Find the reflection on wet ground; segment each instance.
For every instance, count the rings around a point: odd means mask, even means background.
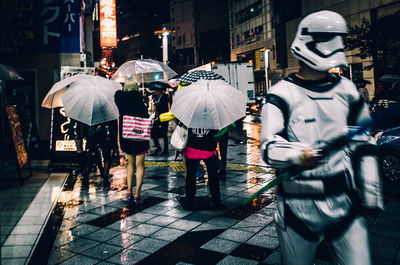
[[[74,172],[69,175],[55,208],[52,212],[35,249],[29,264],[158,264],[280,264],[279,242],[277,237],[274,219],[276,192],[275,188],[265,191],[258,197],[245,204],[248,198],[274,178],[274,171],[262,162],[258,141],[260,125],[245,123],[248,139],[243,143],[229,142],[228,154],[227,177],[220,181],[222,203],[227,207],[216,210],[212,208],[207,180],[196,185],[195,210],[186,210],[179,199],[185,195],[185,183],[183,163],[179,160],[175,160],[175,155],[172,151],[168,156],[147,156],[145,176],[142,189],[143,205],[137,206],[126,202],[126,168],[124,164],[112,167],[111,171],[112,177],[104,180],[94,171],[87,180]],[[331,265],[326,244],[319,247],[316,264]],[[398,241],[390,240],[390,244],[396,245]],[[398,209],[398,205],[392,204],[392,208]]]
[[[138,265],[153,264],[175,264],[181,261],[190,263],[191,264],[216,264],[227,255],[212,251],[200,249],[200,247],[223,232],[225,229],[218,229],[216,230],[212,230],[189,232],[180,237],[176,240],[139,262]]]
[[[86,222],[86,224],[92,225],[100,227],[105,227],[130,216],[153,206],[166,200],[164,199],[163,199],[155,197],[150,197],[143,200],[143,204],[140,205],[130,204],[126,206],[113,211],[95,219]]]
[[[270,195],[269,196],[265,195],[261,195],[260,197],[256,198],[249,203],[245,205],[239,206],[226,212],[222,215],[224,217],[231,218],[239,220],[242,220],[248,217],[257,212],[266,206],[270,205],[271,203],[275,201],[275,191],[272,191]]]
[[[227,179],[220,182],[222,199],[227,208],[220,210],[213,210],[206,181],[197,185],[195,204],[195,211],[188,211],[182,206],[178,197],[184,196],[185,192],[184,167],[181,161],[174,161],[174,153],[167,157],[146,157],[146,169],[144,183],[142,188],[143,204],[139,206],[125,202],[126,190],[126,168],[122,165],[113,167],[110,172],[113,178],[103,179],[94,173],[86,180],[75,174],[71,174],[60,197],[53,217],[58,222],[53,222],[47,236],[41,236],[52,242],[52,248],[44,245],[38,247],[36,256],[49,257],[48,264],[72,264],[76,261],[85,264],[95,264],[102,261],[112,264],[175,264],[181,262],[196,264],[215,264],[221,261],[230,264],[246,261],[250,264],[262,262],[278,249],[277,234],[266,235],[258,233],[265,230],[274,231],[272,214],[274,210],[275,190],[271,189],[244,206],[243,201],[273,178],[273,171],[262,162],[258,147],[259,125],[249,126],[244,123],[249,137],[248,142],[241,144],[230,142],[228,152]],[[259,243],[264,241],[268,237],[267,243]]]

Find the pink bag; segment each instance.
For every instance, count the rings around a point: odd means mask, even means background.
[[[122,131],[122,137],[126,139],[137,141],[149,141],[151,136],[151,131],[153,124],[153,119],[151,118],[143,118],[126,115],[123,116]]]

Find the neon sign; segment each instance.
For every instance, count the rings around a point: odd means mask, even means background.
[[[116,7],[115,0],[100,0],[99,4],[100,22],[100,47],[117,47],[117,42],[116,19]]]

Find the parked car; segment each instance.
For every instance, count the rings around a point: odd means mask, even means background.
[[[249,105],[247,109],[247,112],[251,115],[255,115],[259,114],[259,113],[261,109],[259,105],[254,103],[250,105]]]
[[[383,173],[383,177],[391,182],[398,184],[400,183],[400,127],[394,127],[396,128],[389,129],[377,134],[376,139],[377,137],[377,143],[379,150],[380,158],[380,162]]]
[[[261,92],[257,94],[255,98],[255,103],[251,104],[248,109],[249,114],[254,115],[259,115],[261,111],[262,107],[266,102],[266,92]]]

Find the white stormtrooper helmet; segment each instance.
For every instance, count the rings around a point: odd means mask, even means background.
[[[323,11],[313,13],[305,17],[300,23],[294,40],[291,47],[291,51],[295,57],[317,71],[326,71],[334,67],[348,67],[344,51],[344,43],[343,38],[347,33],[347,28],[345,20],[342,16],[335,12],[325,10]]]

